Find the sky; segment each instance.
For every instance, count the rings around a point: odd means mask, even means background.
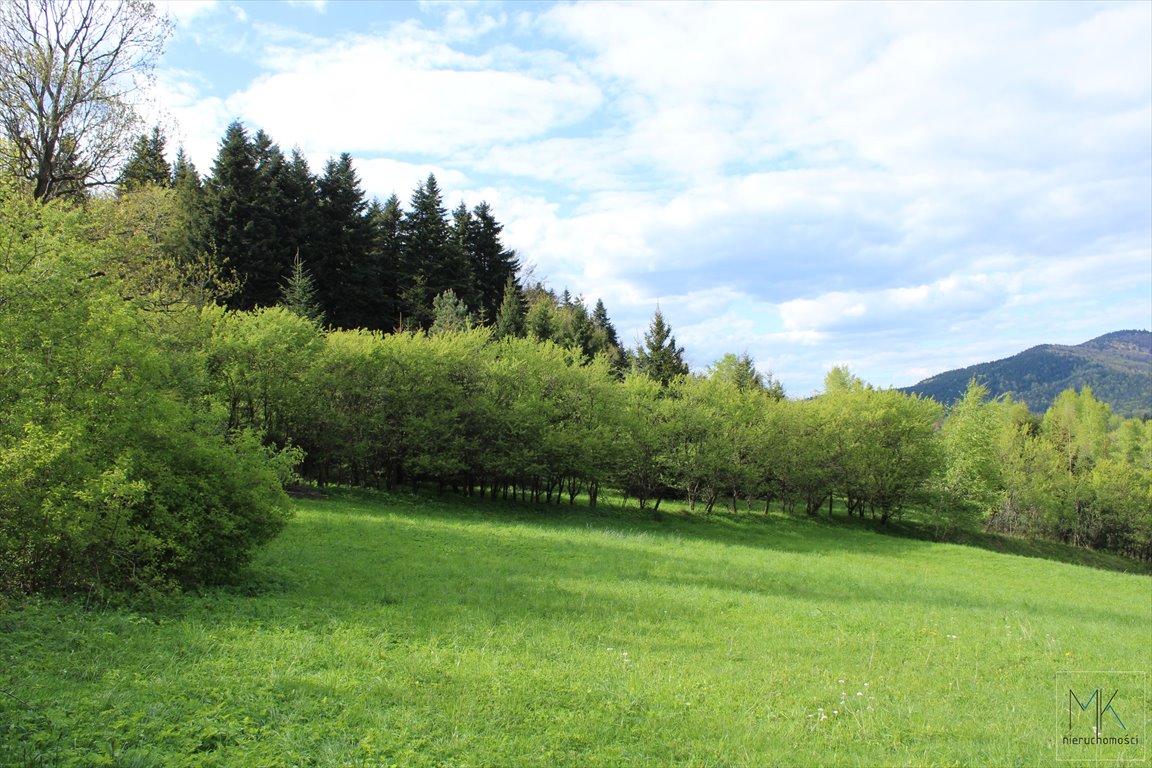
[[[417,184],[434,172],[448,208],[487,200],[504,228],[504,240],[548,287],[604,302],[624,344],[637,344],[659,307],[695,371],[730,352],[748,354],[797,398],[819,391],[828,369],[841,364],[875,386],[908,386],[938,372],[1005,357],[1040,343],[1076,344],[1114,330],[1152,327],[1152,3],[591,2],[563,3],[244,2],[179,0],[162,4],[175,20],[175,31],[159,63],[151,108],[166,130],[171,151],[181,144],[203,174],[210,171],[224,130],[233,119],[268,133],[286,152],[299,147],[317,172],[330,157],[349,151],[369,198],[397,194],[405,205]]]

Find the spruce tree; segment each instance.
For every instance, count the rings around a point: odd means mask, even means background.
[[[470,306],[479,306],[481,297],[478,289],[474,267],[473,254],[477,229],[472,214],[462,201],[452,213],[452,236],[454,248],[451,258],[459,263],[453,268],[459,273],[453,283],[455,292],[459,298]],[[485,307],[480,307],[481,319],[489,323],[494,317],[494,312],[490,313]]]
[[[285,251],[299,257],[307,264],[315,264],[321,255],[317,250],[316,238],[319,222],[317,181],[300,149],[294,149],[277,176],[279,191],[279,209],[273,212],[277,220],[276,228]]]
[[[253,140],[256,165],[256,176],[253,194],[253,218],[250,224],[249,239],[252,249],[246,271],[248,280],[247,291],[256,307],[276,304],[280,298],[280,287],[290,271],[299,246],[290,233],[299,225],[285,215],[288,208],[285,196],[285,177],[287,170],[287,161],[281,150],[263,130],[258,130]]]
[[[288,172],[286,159],[280,149],[265,132],[259,131],[250,139],[242,124],[236,121],[229,126],[224,136],[210,177],[205,184],[205,212],[206,250],[214,254],[220,272],[238,281],[239,287],[227,302],[229,307],[242,310],[277,304],[281,297],[281,284],[290,272],[293,258],[300,244],[293,238],[284,213],[289,207],[285,198],[285,178]]]
[[[130,192],[148,185],[167,187],[171,185],[171,169],[165,157],[166,141],[158,125],[149,134],[141,134],[133,144],[130,155],[123,168],[118,188],[118,192]]]
[[[375,302],[376,322],[369,327],[389,331],[399,327],[402,321],[400,295],[407,282],[404,269],[402,231],[403,211],[398,197],[394,193],[381,205],[375,202],[370,206],[368,216],[371,225],[372,241],[370,256],[377,278]]]
[[[496,339],[508,337],[523,337],[525,333],[525,313],[523,296],[515,279],[510,277],[506,282],[501,303],[496,315],[493,334]]]
[[[619,349],[620,345],[617,332],[609,317],[605,306],[602,300],[598,298],[592,316],[592,322],[595,328],[603,333],[607,343]]]
[[[313,321],[319,324],[323,324],[324,320],[323,310],[319,302],[314,282],[298,253],[293,262],[292,271],[282,287],[282,306],[297,315]]]
[[[429,334],[438,334],[458,332],[470,329],[474,323],[474,318],[463,301],[457,297],[454,291],[448,289],[434,297],[432,304],[433,320],[429,330]]]
[[[648,330],[644,336],[644,342],[635,349],[632,359],[637,370],[666,388],[677,378],[688,374],[689,370],[683,358],[684,348],[677,346],[675,338],[661,311],[658,307]]]
[[[371,226],[367,213],[368,205],[348,153],[342,153],[338,159],[329,160],[317,184],[319,196],[319,222],[316,245],[319,256],[315,266],[317,285],[327,318],[332,325],[342,328],[365,327],[373,325],[376,313],[372,306],[372,297],[376,294],[379,278],[372,266],[369,256],[373,238]]]
[[[178,261],[187,264],[199,261],[209,250],[204,191],[199,173],[180,146],[173,165],[171,184],[177,207],[182,218],[181,231],[175,246],[175,256]]]
[[[404,263],[407,281],[403,289],[405,317],[423,327],[431,320],[431,301],[433,297],[470,281],[470,275],[461,273],[463,259],[451,226],[447,221],[441,193],[434,175],[430,174],[425,182],[418,185],[412,196],[411,207],[403,219],[401,229],[404,246]]]
[[[494,217],[488,202],[481,202],[472,210],[467,252],[478,298],[477,306],[483,317],[494,318],[503,299],[506,284],[508,280],[516,281],[519,264],[515,252],[505,248],[501,240],[502,226]]]
[[[250,261],[253,249],[252,229],[255,211],[257,177],[255,148],[242,124],[235,120],[226,130],[205,189],[207,246],[215,255],[217,266],[225,277],[234,278],[241,283],[240,289],[228,301],[229,307],[237,309],[249,309],[255,306],[254,298],[250,292]]]

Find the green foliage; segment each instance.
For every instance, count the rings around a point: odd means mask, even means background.
[[[214,405],[205,349],[207,329],[200,309],[168,293],[182,278],[160,276],[146,248],[131,261],[132,241],[101,234],[118,229],[99,219],[134,203],[130,200],[78,212],[53,204],[39,205],[7,188],[0,200],[0,347],[5,350],[0,392],[0,566],[0,590],[71,589],[103,595],[111,591],[199,584],[234,578],[255,549],[283,526],[288,512],[281,484],[286,466],[299,458],[295,452],[269,452],[254,437],[230,432]],[[140,280],[141,270],[157,280]]]
[[[319,303],[316,287],[311,275],[305,268],[298,253],[293,262],[292,271],[282,288],[282,306],[298,316],[305,318],[319,325],[324,324],[324,315],[323,310]]]
[[[167,187],[172,184],[172,171],[167,162],[165,154],[166,140],[159,127],[155,126],[151,134],[141,134],[132,145],[131,153],[122,170],[119,182],[119,191],[133,191],[141,189],[149,185]]]
[[[775,400],[779,401],[786,398],[782,384],[769,374],[764,374],[758,371],[752,358],[746,352],[738,356],[729,352],[708,368],[708,377],[729,383],[742,391],[755,390],[765,391]]]
[[[989,402],[987,387],[973,379],[964,397],[951,408],[941,430],[946,464],[938,504],[939,524],[949,531],[973,528],[980,522],[994,515],[1004,504],[1004,473],[999,450],[1000,436],[1010,423],[1012,403],[1002,398]]]
[[[460,332],[470,329],[475,323],[474,317],[469,311],[463,300],[459,299],[452,289],[448,289],[434,298],[432,303],[433,321],[428,333],[436,334]]]
[[[689,370],[683,358],[684,348],[676,345],[676,340],[659,307],[655,312],[648,331],[644,334],[644,342],[636,348],[633,354],[633,365],[637,372],[652,379],[666,388],[678,377],[687,375]]]

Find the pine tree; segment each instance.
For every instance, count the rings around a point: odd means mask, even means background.
[[[525,333],[525,316],[524,300],[518,285],[513,278],[509,278],[506,282],[502,300],[496,316],[493,333],[495,339],[499,339],[507,337],[523,337]]]
[[[403,213],[398,197],[393,193],[381,206],[375,202],[370,206],[368,216],[371,225],[372,241],[370,256],[377,278],[375,302],[377,321],[369,327],[389,331],[399,327],[401,323],[401,306],[400,295],[406,282],[404,270],[402,230]]]
[[[372,268],[369,256],[373,237],[366,198],[348,152],[335,159],[330,159],[317,183],[319,220],[316,235],[317,260],[314,267],[318,290],[327,318],[333,326],[341,328],[365,327],[373,324],[376,318],[370,303],[380,279]]]
[[[434,297],[432,305],[433,315],[433,321],[429,330],[429,334],[438,334],[458,332],[467,330],[473,327],[474,318],[463,301],[457,297],[453,290],[449,289]]]
[[[620,345],[617,332],[609,317],[605,306],[602,300],[598,299],[594,308],[592,316],[592,322],[595,328],[603,333],[608,344],[619,349]]]
[[[407,279],[402,291],[405,317],[421,326],[431,321],[431,299],[447,290],[471,285],[471,276],[447,219],[441,193],[434,175],[430,174],[425,182],[418,185],[412,196],[411,209],[403,219],[401,229],[404,246],[404,265]]]
[[[635,349],[633,357],[634,365],[639,372],[660,383],[665,389],[674,379],[688,374],[689,370],[683,358],[684,348],[676,346],[676,340],[658,307],[648,330],[644,337],[644,342]]]
[[[183,219],[180,235],[174,247],[176,260],[188,264],[199,261],[209,250],[204,191],[199,173],[180,146],[172,170],[171,185],[178,209]]]
[[[313,321],[319,325],[324,323],[324,314],[318,299],[316,288],[312,277],[304,267],[304,264],[298,253],[293,262],[292,271],[282,288],[282,306],[297,315]]]
[[[256,165],[255,149],[242,124],[237,120],[227,127],[214,163],[212,174],[205,185],[206,221],[206,236],[208,248],[214,253],[218,267],[225,277],[233,277],[242,283],[240,289],[227,301],[230,307],[236,309],[250,309],[256,305],[249,284],[252,250],[252,223],[255,215]]]
[[[118,192],[130,192],[150,184],[165,187],[171,186],[172,181],[171,176],[172,170],[168,164],[165,155],[166,140],[158,125],[152,129],[151,135],[141,134],[133,144],[130,155],[123,168],[118,187]]]
[[[507,280],[516,281],[519,264],[515,252],[505,248],[501,240],[502,227],[493,215],[488,202],[481,202],[472,210],[470,236],[468,240],[468,256],[478,296],[478,308],[483,317],[494,318],[503,299]]]

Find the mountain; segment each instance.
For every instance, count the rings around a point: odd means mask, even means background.
[[[1014,399],[1025,402],[1033,412],[1044,412],[1062,390],[1090,386],[1097,399],[1110,404],[1116,413],[1128,417],[1152,418],[1152,332],[1141,330],[1125,330],[1107,334],[1075,346],[1046,344],[1034,347],[1008,358],[941,373],[900,391],[927,396],[946,404],[954,403],[964,392],[973,377],[988,386],[992,397],[1010,392]]]

